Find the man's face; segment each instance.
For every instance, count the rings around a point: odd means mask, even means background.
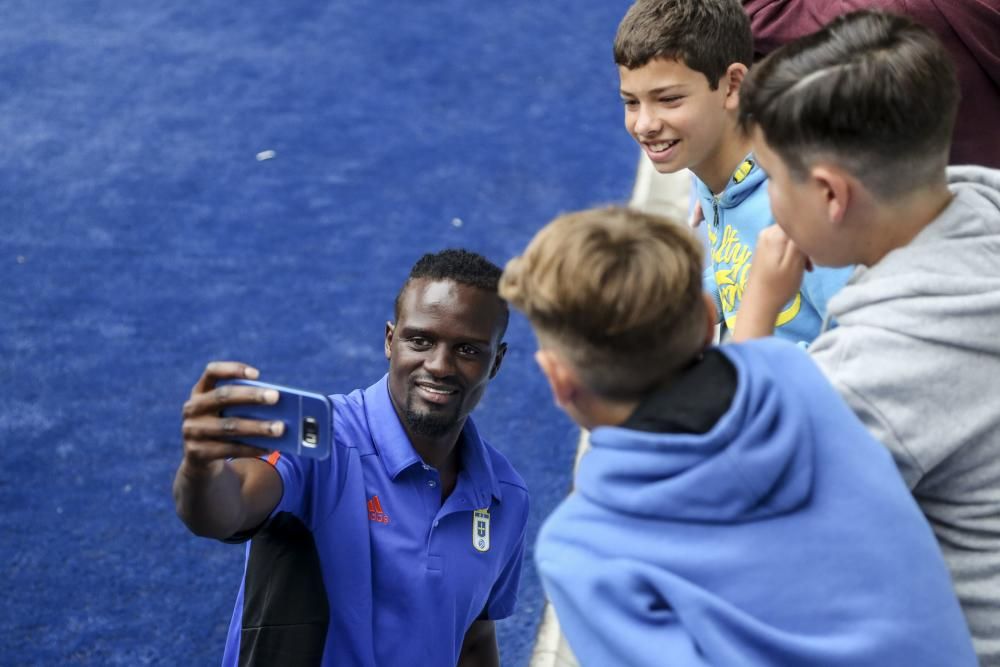
[[[698,173],[700,165],[713,164],[725,132],[727,118],[725,81],[712,91],[704,74],[689,68],[682,62],[657,58],[640,67],[631,70],[619,65],[620,91],[625,110],[625,128],[637,142],[659,173],[672,173],[687,167]]]
[[[815,180],[808,177],[804,180],[797,178],[783,160],[768,144],[760,128],[754,128],[753,135],[754,154],[759,165],[768,175],[768,192],[772,213],[775,221],[796,245],[817,264],[826,266],[850,263],[835,261],[837,241],[830,233],[833,227],[827,217],[826,198],[823,190]]]
[[[442,436],[461,423],[479,402],[489,380],[497,373],[507,345],[499,342],[506,312],[502,301],[493,293],[447,280],[413,279],[400,298],[398,318],[396,324],[386,324],[385,353],[390,362],[389,375],[389,390],[395,407],[410,434],[428,437]]]

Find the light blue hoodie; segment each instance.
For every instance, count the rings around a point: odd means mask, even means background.
[[[685,666],[963,667],[977,665],[968,631],[935,539],[884,447],[873,440],[801,349],[773,338],[719,348],[736,368],[737,384],[732,404],[711,430],[703,434],[656,433],[602,426],[591,432],[592,449],[581,460],[575,492],[545,521],[536,548],[537,567],[565,634],[582,665],[662,665]]]
[[[705,216],[710,244],[710,262],[704,273],[704,288],[715,299],[717,319],[732,330],[735,325],[759,232],[774,223],[767,191],[767,176],[750,153],[735,171],[721,194],[716,197],[700,179],[694,178],[696,193]],[[783,309],[777,321],[775,336],[796,342],[810,343],[819,333],[826,313],[828,299],[842,287],[852,273],[852,268],[818,268],[806,273],[800,291]]]

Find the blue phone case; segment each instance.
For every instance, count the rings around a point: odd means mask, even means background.
[[[326,396],[289,387],[248,380],[225,380],[218,384],[235,384],[274,389],[279,392],[279,401],[274,405],[258,404],[234,405],[222,409],[222,416],[271,421],[283,421],[285,425],[284,435],[278,438],[252,437],[239,438],[239,442],[270,450],[276,450],[310,458],[325,459],[331,454],[333,434],[332,402]]]

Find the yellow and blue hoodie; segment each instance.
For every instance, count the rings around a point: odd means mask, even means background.
[[[734,328],[751,264],[758,234],[774,222],[767,192],[767,175],[757,164],[752,152],[736,169],[722,193],[714,195],[700,179],[694,178],[696,193],[705,215],[710,243],[710,261],[704,273],[704,288],[715,300],[717,317],[730,331]],[[808,344],[820,333],[826,313],[827,302],[847,281],[854,268],[818,268],[806,273],[799,292],[782,310],[776,323],[775,335],[793,342]]]

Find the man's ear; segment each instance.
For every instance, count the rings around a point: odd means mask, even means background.
[[[747,66],[740,63],[733,63],[727,69],[720,82],[720,86],[724,86],[725,94],[725,99],[724,104],[726,109],[732,111],[737,111],[739,107],[739,93],[744,79],[748,71]]]
[[[492,380],[498,373],[506,353],[508,347],[505,342],[501,342],[498,347],[497,352],[494,358],[492,366],[490,370],[489,377]]]
[[[549,383],[556,403],[560,407],[565,409],[567,405],[571,404],[579,386],[579,382],[573,369],[555,352],[549,349],[539,349],[535,354],[535,359]]]
[[[391,359],[391,348],[394,332],[394,324],[388,320],[386,323],[384,347],[384,351],[386,359]]]
[[[843,171],[835,167],[823,164],[812,166],[809,173],[814,185],[818,188],[823,198],[829,221],[835,225],[839,225],[843,220],[845,216],[853,195],[853,185],[851,181]]]

